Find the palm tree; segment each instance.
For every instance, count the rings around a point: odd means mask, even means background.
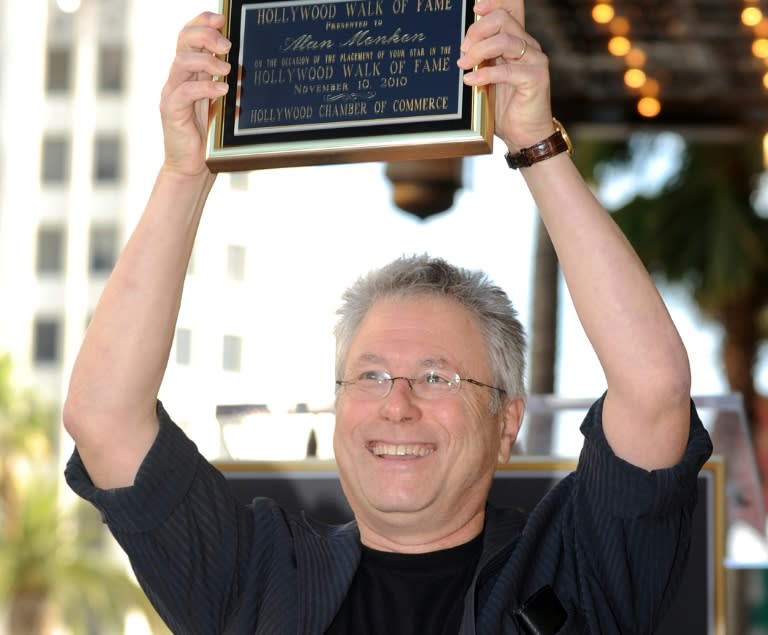
[[[122,566],[105,558],[100,538],[101,530],[83,511],[82,507],[62,513],[55,482],[46,478],[33,478],[25,489],[17,515],[17,524],[13,531],[5,532],[0,547],[0,595],[8,604],[8,635],[40,635],[55,622],[61,623],[74,633],[88,633],[95,625],[121,632],[127,610],[137,608],[149,615],[156,633],[160,632],[159,619],[150,612],[145,596]]]
[[[768,221],[755,211],[756,180],[763,168],[759,143],[687,142],[679,170],[655,195],[639,194],[614,211],[614,217],[632,243],[649,270],[672,282],[683,283],[690,291],[702,313],[717,322],[723,328],[722,358],[725,375],[730,387],[743,395],[750,422],[754,422],[755,393],[753,371],[759,344],[766,334],[761,327],[761,317],[768,306]],[[654,153],[655,138],[637,138],[634,147],[633,161],[646,160]]]
[[[11,381],[11,364],[8,356],[0,358],[0,607],[6,606],[8,635],[36,635],[46,633],[53,623],[63,624],[74,633],[87,633],[98,627],[120,632],[127,611],[136,608],[146,615],[155,633],[167,632],[136,583],[123,566],[105,557],[102,538],[105,532],[95,510],[81,502],[64,510],[59,500],[59,479],[53,450],[56,426],[53,414],[33,393],[14,390]]]

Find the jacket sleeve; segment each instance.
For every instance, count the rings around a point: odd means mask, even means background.
[[[247,509],[235,501],[222,474],[202,457],[195,446],[171,420],[158,402],[159,432],[131,487],[107,490],[97,488],[92,482],[76,450],[68,463],[65,474],[68,483],[73,490],[96,507],[115,538],[127,554],[139,582],[157,611],[174,633],[223,633],[229,615],[236,605],[244,572],[240,569],[249,559],[253,519]]]
[[[602,399],[591,408],[581,427],[585,440],[576,474],[571,518],[580,598],[589,613],[589,621],[606,633],[618,627],[620,632],[651,632],[663,616],[674,597],[684,571],[690,547],[693,515],[697,500],[697,479],[699,471],[712,452],[711,442],[692,403],[688,443],[683,457],[677,465],[666,469],[647,471],[632,465],[614,455],[603,433],[601,422]]]

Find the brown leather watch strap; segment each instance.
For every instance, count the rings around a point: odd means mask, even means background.
[[[506,153],[505,158],[509,167],[515,169],[529,167],[536,163],[550,158],[564,152],[573,153],[572,146],[562,126],[555,119],[556,130],[553,134],[535,145],[522,149],[515,154]]]

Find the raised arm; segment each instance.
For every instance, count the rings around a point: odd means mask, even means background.
[[[681,458],[688,436],[690,413],[690,371],[686,350],[657,290],[631,245],[591,192],[568,155],[564,153],[521,170],[552,241],[578,315],[604,371],[608,387],[603,412],[603,428],[614,453],[628,461],[649,470],[671,466]],[[466,69],[487,61],[481,69],[465,74],[465,82],[474,85],[496,84],[496,132],[513,154],[542,140],[554,133],[550,100],[548,60],[538,43],[525,31],[523,0],[482,0],[475,5],[482,18],[470,27],[462,48],[464,55],[458,64]]]
[[[177,53],[164,88],[160,106],[164,135],[165,158],[146,206],[109,279],[95,311],[74,366],[64,409],[64,422],[95,485],[106,488],[131,485],[140,464],[157,434],[156,401],[173,339],[186,271],[203,207],[215,179],[205,165],[204,150],[210,101],[226,93],[227,84],[212,81],[212,75],[226,75],[230,66],[212,55],[227,52],[229,44],[220,33],[224,17],[206,12],[187,24],[178,37]]]

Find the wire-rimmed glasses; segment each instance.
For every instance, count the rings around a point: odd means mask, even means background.
[[[344,388],[349,396],[356,399],[373,401],[385,398],[389,395],[396,380],[402,380],[407,382],[412,393],[416,397],[429,400],[434,400],[444,398],[458,392],[463,382],[495,390],[502,394],[507,393],[504,389],[493,386],[468,377],[461,377],[458,373],[441,369],[425,369],[413,377],[400,376],[392,377],[388,372],[380,370],[372,370],[361,372],[356,378],[347,380],[336,380],[337,387]]]

